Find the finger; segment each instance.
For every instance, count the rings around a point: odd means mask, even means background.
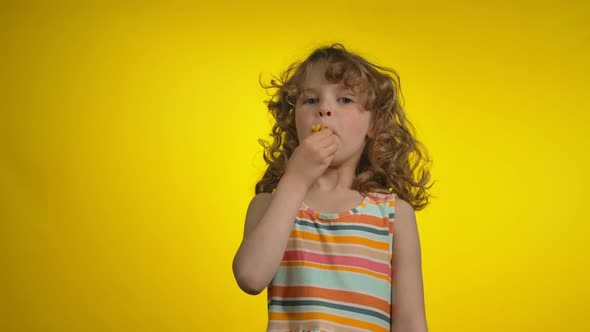
[[[338,143],[334,136],[330,136],[322,139],[317,143],[320,148],[321,149],[325,149],[333,145],[338,144]]]
[[[309,137],[310,141],[310,143],[317,146],[321,148],[324,148],[328,146],[334,142],[334,138],[333,133],[318,133]]]
[[[322,155],[324,158],[335,154],[339,147],[339,145],[337,144],[331,144],[323,149],[322,154]]]
[[[324,139],[328,137],[330,137],[334,135],[334,132],[330,129],[324,129],[318,133],[316,137],[318,137],[318,139]]]
[[[308,137],[311,141],[315,141],[317,140],[319,141],[323,139],[332,135],[333,135],[333,131],[332,131],[329,129],[323,129],[323,130],[313,133]]]

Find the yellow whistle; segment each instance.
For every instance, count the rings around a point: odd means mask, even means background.
[[[312,125],[312,133],[315,133],[320,131],[324,128],[325,128],[323,124],[314,124],[316,125]]]

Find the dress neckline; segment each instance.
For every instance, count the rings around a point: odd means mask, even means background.
[[[324,213],[320,211],[315,210],[310,207],[302,200],[301,208],[307,212],[312,216],[316,218],[323,219],[336,219],[351,215],[357,214],[360,210],[360,209],[365,207],[368,203],[369,199],[369,195],[363,197],[363,199],[358,205],[351,209],[342,212],[336,213]]]

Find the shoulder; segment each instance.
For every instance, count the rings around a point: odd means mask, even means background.
[[[259,211],[260,210],[266,210],[266,209],[272,200],[274,195],[271,193],[259,193],[254,196],[251,200],[248,207],[248,213],[255,213]]]
[[[274,198],[274,193],[263,192],[258,194],[257,194],[252,198],[251,202],[255,202],[270,201]]]
[[[412,257],[412,259],[417,259],[420,251],[420,245],[419,232],[415,212],[410,203],[396,197],[394,211],[394,249],[399,257]]]
[[[259,193],[252,198],[249,204],[246,215],[245,221],[244,232],[245,237],[258,223],[261,220],[269,206],[274,196],[270,193]]]
[[[401,215],[403,217],[407,217],[413,215],[415,215],[415,211],[411,204],[404,200],[399,198],[395,195],[393,199],[396,217]]]
[[[394,222],[399,225],[404,226],[410,226],[416,223],[416,218],[415,211],[411,204],[406,201],[399,198],[395,195],[394,206]]]

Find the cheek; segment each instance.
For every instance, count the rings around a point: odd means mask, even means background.
[[[367,133],[370,123],[370,117],[369,117],[365,115],[359,115],[355,117],[351,117],[349,123],[349,127],[354,133],[358,133],[359,136],[363,136]]]
[[[300,113],[296,113],[295,116],[295,123],[299,140],[302,141],[305,137],[309,136],[306,134],[311,131],[309,130],[306,131],[307,128],[311,128],[311,126],[310,119],[304,116]]]
[[[305,119],[304,118],[301,114],[302,113],[296,112],[295,115],[295,121],[298,128],[299,128],[299,125],[303,123]]]

